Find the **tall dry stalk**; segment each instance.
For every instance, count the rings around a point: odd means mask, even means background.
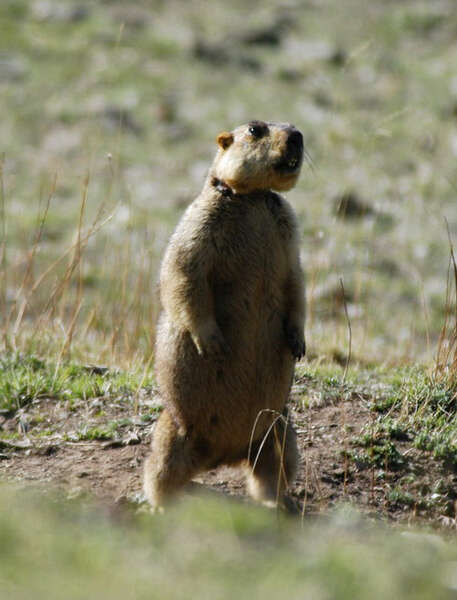
[[[342,380],[342,385],[345,381],[347,376],[352,353],[352,329],[348,311],[345,292],[344,286],[342,277],[340,279],[340,285],[342,290],[342,294],[344,309],[348,331],[348,352],[347,356],[343,375]]]
[[[78,316],[81,309],[83,297],[82,260],[85,246],[81,241],[81,234],[83,226],[83,222],[88,196],[90,176],[87,172],[84,182],[79,215],[76,243],[72,259],[72,264],[71,273],[76,271],[77,281],[77,293],[69,326],[66,334],[66,338],[61,350],[60,359],[68,354],[70,350],[73,337]],[[71,275],[69,276],[63,288],[61,300],[61,314],[63,313],[64,307],[64,300],[68,287]]]
[[[40,190],[40,198],[35,226],[25,245],[14,229],[8,236],[4,179],[4,163],[0,156],[0,342],[3,349],[9,351],[31,352],[56,358],[58,363],[73,356],[83,360],[108,362],[124,366],[150,366],[154,352],[155,328],[158,311],[158,300],[154,288],[158,261],[149,231],[144,230],[144,234],[129,223],[125,229],[118,222],[111,232],[102,231],[115,215],[116,206],[111,213],[106,208],[114,204],[112,197],[116,193],[117,163],[108,156],[108,185],[90,220],[86,224],[89,201],[89,174],[83,179],[78,215],[75,219],[75,233],[70,243],[56,251],[49,242],[47,227],[52,215],[57,186],[57,176],[52,177],[48,190]],[[93,271],[98,277],[92,278]]]
[[[0,240],[0,314],[3,322],[6,316],[7,306],[7,287],[8,283],[7,278],[6,236],[6,223],[5,202],[4,179],[4,166],[5,156],[3,153],[0,157]],[[5,322],[2,328],[2,334],[3,344],[6,349],[9,346],[8,339],[8,330]]]
[[[445,218],[450,250],[450,256],[448,266],[446,286],[445,316],[438,342],[435,364],[434,377],[446,377],[452,385],[457,384],[457,267],[453,245],[448,222]]]
[[[6,318],[5,329],[10,330],[10,323],[15,313],[16,315],[14,324],[11,334],[11,346],[15,349],[17,349],[16,339],[26,312],[33,285],[33,276],[35,259],[42,237],[52,198],[54,196],[57,184],[57,175],[55,175],[53,181],[43,212],[41,214],[41,202],[38,211],[37,221],[38,225],[33,241],[31,249],[27,252],[26,266],[24,274],[7,317]]]

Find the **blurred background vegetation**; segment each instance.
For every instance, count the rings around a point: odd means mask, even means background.
[[[288,196],[299,216],[303,238],[303,257],[308,279],[308,344],[310,357],[340,360],[347,347],[347,326],[339,278],[343,279],[348,311],[353,331],[353,361],[388,363],[431,360],[445,314],[449,246],[445,217],[453,237],[457,232],[457,8],[453,0],[385,2],[319,0],[202,2],[143,0],[135,2],[61,0],[2,0],[0,7],[0,141],[2,159],[0,303],[3,315],[2,340],[5,348],[64,355],[125,365],[152,360],[157,301],[155,285],[160,257],[172,229],[187,204],[199,193],[215,150],[215,135],[253,118],[292,122],[302,130],[315,169],[304,167],[299,184]]]

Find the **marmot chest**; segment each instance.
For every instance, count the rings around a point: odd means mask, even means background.
[[[235,204],[225,209],[218,217],[217,231],[213,239],[216,252],[216,258],[211,276],[216,291],[230,295],[240,293],[244,295],[250,291],[257,294],[278,295],[278,290],[282,289],[288,270],[288,233],[273,207],[267,201],[259,200],[255,202]]]

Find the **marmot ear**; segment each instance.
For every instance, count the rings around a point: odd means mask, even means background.
[[[220,147],[225,150],[226,149],[233,143],[234,139],[233,134],[227,132],[223,132],[219,134],[217,138],[217,142]]]

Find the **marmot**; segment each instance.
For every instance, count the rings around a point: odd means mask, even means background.
[[[297,460],[295,435],[285,408],[293,377],[294,364],[305,352],[304,332],[305,302],[296,219],[290,204],[271,190],[284,191],[293,187],[300,172],[304,150],[302,134],[291,124],[254,121],[217,136],[219,148],[201,194],[186,210],[166,249],[160,272],[160,295],[163,310],[159,319],[156,347],[156,374],[164,409],[155,426],[151,453],[145,464],[144,487],[146,497],[154,508],[159,508],[174,493],[198,473],[225,464],[243,464],[247,471],[248,490],[252,497],[267,504],[275,504],[294,478]]]

